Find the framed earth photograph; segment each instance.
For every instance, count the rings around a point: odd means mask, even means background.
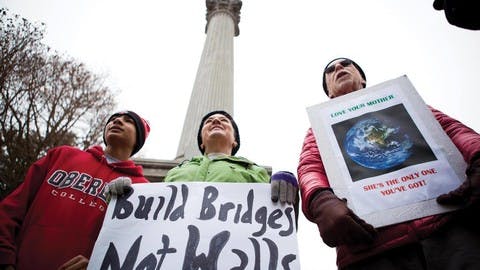
[[[434,160],[436,160],[435,155],[418,129],[416,125],[402,104],[398,104],[378,111],[369,112],[364,114],[332,125],[332,128],[343,156],[345,162],[350,174],[352,181],[356,181],[398,170],[402,168]]]

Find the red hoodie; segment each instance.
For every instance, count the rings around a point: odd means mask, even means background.
[[[101,227],[107,206],[104,192],[105,184],[120,176],[126,176],[131,178],[133,183],[147,183],[148,179],[144,179],[142,167],[136,165],[130,160],[108,164],[101,146],[95,146],[85,151],[70,146],[62,146],[50,150],[47,155],[34,163],[29,169],[23,183],[0,203],[0,265],[14,264],[17,270],[30,269],[56,269],[70,259],[80,254],[89,258]]]

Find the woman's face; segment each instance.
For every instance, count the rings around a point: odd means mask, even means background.
[[[202,146],[207,150],[210,145],[220,144],[228,146],[231,146],[231,150],[235,147],[237,143],[234,136],[234,130],[231,121],[225,116],[221,114],[214,114],[206,119],[202,128],[201,134],[202,138]]]

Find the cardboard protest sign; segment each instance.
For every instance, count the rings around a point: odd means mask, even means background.
[[[159,183],[135,184],[133,193],[117,198],[113,198],[108,207],[103,226],[96,243],[87,269],[170,269],[300,269],[295,224],[295,214],[292,205],[275,204],[270,201],[270,184],[185,182],[187,183]]]
[[[466,165],[460,153],[438,123],[429,109],[406,76],[398,78],[336,98],[324,103],[312,106],[307,109],[316,140],[326,171],[331,186],[337,196],[347,198],[348,206],[358,215],[369,223],[377,227],[384,226],[426,216],[454,210],[437,204],[435,198],[439,195],[455,189],[464,181]]]

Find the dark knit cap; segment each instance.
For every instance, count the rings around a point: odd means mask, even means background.
[[[366,78],[365,74],[361,68],[357,63],[352,60],[348,58],[343,57],[339,57],[332,60],[325,66],[323,73],[323,87],[324,91],[328,97],[328,91],[326,83],[326,77],[325,70],[334,62],[341,59],[342,60],[350,60],[355,67],[359,72],[362,77],[365,81],[366,82]],[[366,87],[366,83],[362,86]]]
[[[207,113],[203,118],[202,118],[198,132],[197,138],[198,146],[200,150],[200,151],[203,155],[205,151],[201,148],[202,142],[203,144],[201,133],[204,123],[210,116],[217,114],[221,114],[228,118],[231,122],[234,130],[234,137],[237,143],[237,144],[232,150],[232,156],[236,154],[240,147],[240,142],[239,131],[237,126],[234,120],[231,115],[226,112],[222,110],[218,110]]]
[[[132,111],[123,111],[112,114],[108,119],[105,126],[115,118],[119,116],[126,115],[132,119],[134,120],[136,131],[136,142],[133,150],[131,154],[131,156],[132,156],[138,152],[143,146],[148,136],[150,131],[150,127],[147,121],[134,112]],[[104,133],[103,138],[105,145],[107,145],[105,137],[105,131]]]

